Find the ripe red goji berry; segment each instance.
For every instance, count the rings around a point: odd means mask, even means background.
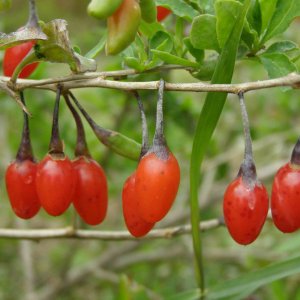
[[[65,95],[65,99],[76,123],[77,131],[77,139],[75,151],[75,158],[73,161],[73,167],[77,179],[73,199],[73,204],[77,212],[84,221],[86,223],[90,225],[97,225],[104,221],[107,212],[108,202],[108,192],[106,176],[102,168],[91,156],[87,145],[84,128],[81,119],[79,115],[71,103],[68,95]],[[74,97],[73,93],[71,97]]]
[[[138,199],[138,210],[141,216],[146,222],[153,223],[160,221],[169,211],[175,199],[178,189],[180,181],[180,169],[177,160],[167,147],[163,132],[163,104],[164,82],[162,79],[159,86],[159,95],[157,105],[157,114],[155,135],[151,149],[141,158],[136,171],[136,196]]]
[[[72,162],[69,159],[63,152],[63,144],[60,138],[59,133],[58,121],[59,105],[61,90],[62,89],[58,88],[53,115],[52,133],[49,148],[49,152],[43,160],[38,165],[36,179],[36,189],[42,206],[49,215],[58,216],[65,212],[73,199],[73,194],[75,189],[76,175],[74,171]]]
[[[21,218],[27,219],[31,218],[37,214],[41,206],[36,191],[35,182],[37,165],[34,159],[31,145],[29,125],[28,116],[26,112],[23,112],[24,118],[23,132],[20,145],[16,158],[8,167],[5,174],[5,179],[6,187],[11,206],[16,215]],[[20,92],[21,100],[25,106],[25,103],[23,92]]]
[[[237,178],[229,184],[224,195],[223,206],[223,210],[225,223],[230,234],[235,241],[240,244],[245,245],[252,243],[259,235],[266,219],[269,205],[268,200],[268,194],[266,188],[258,181],[252,151],[252,145],[250,133],[248,117],[244,101],[243,93],[240,93],[239,96],[243,122],[245,137],[245,149],[244,160],[240,168]]]
[[[299,200],[300,194],[300,140],[298,140],[293,150],[290,162],[281,167],[277,172],[275,176],[272,188],[271,203],[271,208],[272,216],[275,226],[281,231],[285,233],[290,233],[296,231],[300,226],[300,204]]]

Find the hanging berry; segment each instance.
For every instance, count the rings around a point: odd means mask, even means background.
[[[37,165],[34,159],[31,144],[29,125],[28,116],[26,112],[23,112],[24,122],[21,141],[16,158],[8,167],[6,171],[5,178],[6,187],[11,206],[16,215],[21,218],[26,219],[31,218],[37,214],[41,206],[36,191],[35,182]],[[25,106],[24,94],[21,91],[20,96],[21,100]]]
[[[123,187],[122,196],[122,203],[124,220],[128,230],[132,235],[136,237],[140,237],[144,236],[154,227],[155,223],[151,223],[146,221],[142,219],[137,209],[138,205],[139,199],[136,192],[136,171],[132,175],[127,178]],[[148,131],[146,119],[143,107],[139,94],[136,91],[134,94],[137,99],[142,121],[142,145],[140,159],[146,154],[149,149],[148,140]]]
[[[65,212],[71,203],[75,188],[76,176],[73,169],[73,165],[69,158],[64,154],[63,147],[63,143],[60,138],[58,122],[59,109],[59,105],[61,92],[61,88],[58,88],[56,98],[53,116],[52,134],[49,147],[49,151],[45,158],[39,163],[37,168],[36,183],[37,194],[38,194],[41,204],[48,214],[55,216],[58,216]]]
[[[237,178],[229,184],[224,195],[223,208],[224,217],[226,225],[230,234],[235,241],[240,244],[245,245],[252,243],[258,236],[263,226],[267,216],[268,208],[268,196],[267,191],[263,184],[257,179],[255,163],[254,163],[252,151],[252,145],[248,117],[244,101],[244,97],[243,93],[239,93],[240,104],[243,122],[245,141],[245,148],[244,159],[240,167]]]
[[[141,11],[140,6],[138,1],[134,0],[123,0],[122,4],[119,7],[107,20],[107,25],[108,31],[106,47],[106,54],[113,55],[118,54],[129,46],[134,40],[136,36],[141,20]]]
[[[36,43],[33,41],[29,41],[24,43],[11,47],[5,50],[3,61],[3,72],[5,76],[11,77],[14,72],[16,68],[32,49]],[[38,18],[36,9],[35,0],[29,0],[29,18],[27,23],[24,27],[32,28],[36,28],[40,29],[38,22]],[[39,63],[32,63],[23,68],[19,75],[19,78],[26,78],[30,76],[37,67]]]
[[[123,156],[134,160],[138,160],[140,155],[140,145],[133,140],[125,136],[118,132],[107,129],[100,126],[94,121],[77,100],[71,93],[70,96],[92,129],[94,133],[100,142],[108,147],[115,152]]]
[[[281,231],[285,233],[290,233],[296,231],[300,226],[300,179],[300,138],[295,145],[292,153],[290,162],[281,167],[277,172],[275,176],[272,188],[271,203],[271,208],[272,216],[275,226]]]
[[[180,169],[177,160],[167,146],[163,131],[163,104],[164,88],[165,84],[163,80],[160,80],[159,86],[157,106],[156,127],[153,141],[153,145],[142,158],[139,163],[136,173],[136,197],[139,199],[138,204],[138,210],[141,218],[150,223],[154,223],[160,221],[169,211],[175,199],[178,189],[180,181]]]
[[[77,139],[75,153],[75,158],[73,161],[73,167],[77,179],[73,199],[73,204],[77,212],[86,223],[90,225],[97,225],[104,221],[107,212],[108,200],[108,192],[106,176],[102,168],[91,156],[86,141],[84,128],[81,119],[79,115],[71,103],[68,94],[64,95],[67,104],[75,120],[77,129]],[[71,97],[75,98],[73,93]]]

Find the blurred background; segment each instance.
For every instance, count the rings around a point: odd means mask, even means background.
[[[73,240],[64,239],[44,240],[38,242],[0,239],[0,299],[48,300],[53,299],[91,300],[96,299],[161,299],[179,292],[195,288],[192,241],[189,235],[169,239],[125,241]],[[278,168],[290,159],[290,153],[300,133],[300,106],[299,91],[275,88],[246,93],[246,100],[250,121],[254,154],[258,175],[271,193],[272,180]],[[240,246],[233,241],[224,227],[208,231],[203,234],[204,265],[207,285],[213,285],[274,262],[298,254],[300,245],[300,232],[287,235],[281,233],[268,220],[256,242],[246,247]],[[227,185],[236,175],[243,157],[244,146],[241,116],[237,97],[230,94],[203,165],[199,194],[203,220],[220,217],[222,213],[222,198]],[[204,101],[205,93],[167,92],[165,96],[165,133],[169,146],[179,161],[182,173],[180,189],[175,204],[167,216],[156,228],[189,223],[189,162],[196,123]],[[32,220],[24,221],[14,216],[7,197],[4,182],[5,170],[16,154],[20,140],[23,119],[21,110],[12,99],[0,92],[0,228],[57,228],[71,225],[75,213],[72,206],[62,217],[49,217],[42,209]],[[116,130],[141,142],[140,116],[135,100],[125,92],[107,89],[94,88],[76,90],[75,94],[97,123],[104,127]],[[122,215],[121,194],[124,181],[135,169],[136,163],[113,153],[100,144],[85,122],[88,142],[92,155],[103,167],[107,175],[109,188],[109,209],[106,219],[101,225],[93,227],[82,224],[80,228],[102,230],[126,230]],[[56,18],[66,19],[72,44],[79,46],[83,54],[89,51],[101,38],[106,24],[93,19],[86,14],[87,1],[36,0],[40,19],[46,22]],[[55,96],[53,92],[32,89],[25,92],[28,108],[32,114],[30,122],[33,147],[36,159],[41,160],[47,152],[50,136],[53,107]],[[268,285],[255,292],[251,299],[300,300],[300,277],[294,276]],[[13,7],[0,15],[0,31],[8,33],[24,25],[27,19],[27,1],[13,0]],[[60,112],[60,123],[61,135],[64,140],[66,153],[72,158],[76,137],[75,124],[66,106],[62,102]],[[237,63],[233,83],[268,79],[265,70],[252,60]],[[135,76],[129,79],[136,81],[156,80],[162,77],[169,82],[195,82],[187,71],[175,71]],[[71,74],[67,65],[41,63],[31,78],[47,78],[64,76]],[[151,137],[153,137],[157,94],[153,91],[142,91],[141,95],[145,108]],[[114,57],[107,57],[103,52],[97,57],[98,71],[122,69],[121,59]],[[285,36],[299,44],[299,24],[295,20]],[[173,16],[166,19],[165,25],[172,29]],[[0,65],[3,57],[0,51]]]

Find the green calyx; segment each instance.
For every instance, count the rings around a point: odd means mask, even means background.
[[[157,17],[157,10],[156,5],[154,0],[140,0],[140,4],[141,12],[142,19],[148,23],[152,23],[156,21]]]
[[[118,9],[112,16],[108,18],[108,34],[106,46],[106,54],[110,55],[114,55],[119,53],[129,46],[134,40],[141,20],[141,11],[139,3],[135,0],[124,0],[120,7]]]
[[[112,15],[119,7],[121,5],[122,1],[123,0],[92,0],[89,4],[87,8],[87,11],[90,16],[100,19],[105,19]]]

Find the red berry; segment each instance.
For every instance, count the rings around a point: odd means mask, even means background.
[[[159,22],[165,19],[172,11],[169,9],[162,6],[157,6],[157,21]]]
[[[24,219],[29,219],[36,215],[40,208],[40,203],[37,195],[35,186],[36,168],[37,168],[36,164],[30,160],[18,161],[17,160],[10,164],[6,171],[5,178],[7,191],[12,208],[17,216]]]
[[[292,164],[288,163],[281,167],[275,176],[273,185],[272,189],[271,204],[271,208],[273,220],[276,227],[281,231],[285,233],[295,232],[300,226],[300,169],[295,167]]]
[[[14,71],[18,64],[22,61],[32,48],[34,46],[34,42],[30,41],[12,47],[5,50],[3,61],[3,71],[5,76],[11,77]],[[38,65],[38,63],[32,63],[23,68],[19,75],[19,78],[26,78],[30,76],[36,68]]]
[[[75,187],[76,178],[72,163],[65,155],[63,158],[57,158],[54,156],[49,154],[37,165],[36,186],[36,190],[42,206],[50,215],[56,216],[60,215],[66,211],[72,201]]]
[[[136,179],[136,173],[134,173],[129,177],[128,177],[125,183],[123,188],[122,195],[123,213],[126,226],[127,226],[128,230],[133,236],[137,237],[141,237],[145,235],[154,227],[155,223],[150,223],[143,220],[137,210],[138,202],[138,198],[136,192],[136,185],[135,187]]]
[[[225,222],[232,238],[238,243],[244,245],[250,244],[258,237],[267,216],[268,208],[268,195],[264,186],[257,182],[252,186],[244,182],[241,176],[238,176],[227,188],[224,196],[223,209]]]
[[[75,173],[76,173],[77,181],[73,198],[73,203],[77,212],[80,216],[87,224],[92,225],[96,225],[101,223],[104,219],[106,215],[108,203],[108,199],[107,182],[105,174],[103,170],[99,164],[95,161],[86,157],[82,156],[73,161],[73,165]]]
[[[180,179],[180,169],[177,161],[171,151],[166,159],[159,158],[155,153],[150,152],[141,159],[136,172],[136,196],[138,199],[138,210],[141,217],[146,221],[150,223],[154,223],[160,221],[169,211],[175,199],[178,190]]]

